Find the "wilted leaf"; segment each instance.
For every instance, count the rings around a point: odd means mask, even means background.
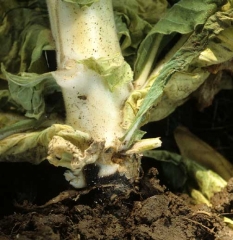
[[[229,61],[233,58],[233,45],[231,40],[233,35],[232,27],[233,17],[233,10],[231,8],[226,12],[217,12],[209,17],[203,27],[201,31],[193,31],[191,35],[187,37],[186,41],[180,45],[179,44],[175,45],[175,49],[171,50],[173,54],[157,68],[160,70],[155,69],[147,80],[146,84],[142,85],[142,89],[136,89],[131,95],[126,102],[124,110],[125,122],[127,126],[131,124],[125,138],[129,138],[133,131],[135,129],[149,121],[156,121],[162,119],[175,110],[176,107],[182,104],[190,97],[189,95],[197,89],[208,77],[210,75],[209,66],[222,63]],[[159,34],[155,41],[164,41]],[[194,28],[199,24],[190,25]],[[143,61],[143,56],[139,61]],[[161,32],[166,31],[165,28]],[[159,44],[155,46],[159,48]],[[184,3],[186,1],[179,1]],[[163,17],[166,18],[167,14]]]
[[[47,11],[46,2],[42,0],[38,1],[31,0],[27,1],[21,1],[10,0],[6,1],[1,1],[0,17],[1,15],[0,42],[1,49],[0,56],[0,62],[3,63],[7,71],[16,74],[23,72],[31,72],[42,73],[48,70],[46,61],[42,54],[44,50],[50,50],[54,49],[54,44],[49,27],[49,21]],[[0,70],[0,77],[4,79],[4,77]]]
[[[156,42],[158,42],[159,48],[158,46],[157,52],[154,53],[156,57],[160,52],[163,47],[169,42],[169,38],[171,39],[175,33],[187,34],[192,32],[198,26],[204,24],[208,17],[212,15],[217,9],[217,6],[222,4],[224,2],[221,0],[216,1],[206,0],[181,0],[170,9],[166,13],[153,28],[147,36],[143,41],[138,51],[138,55],[135,68],[135,74],[136,80],[143,70],[148,59]],[[159,38],[161,34],[162,38]]]
[[[193,159],[188,158],[172,152],[164,151],[153,150],[151,151],[145,151],[144,156],[152,158],[162,162],[165,167],[167,163],[168,164],[166,171],[166,178],[170,178],[170,182],[172,182],[174,187],[178,188],[186,184],[186,187],[189,188],[191,187],[190,193],[193,194],[195,199],[204,202],[206,198],[207,203],[213,195],[217,192],[221,191],[228,183],[223,179],[216,173],[203,167]],[[193,186],[188,185],[194,181],[200,189],[198,190],[193,190]],[[180,172],[175,168],[179,167]],[[172,169],[169,165],[171,165],[173,165]]]
[[[211,74],[205,81],[192,95],[193,97],[197,99],[197,106],[200,111],[201,111],[205,108],[211,105],[213,100],[215,96],[222,88],[223,77],[222,76],[222,72],[220,71],[215,75]]]
[[[26,116],[30,118],[34,118],[39,119],[45,112],[45,101],[44,97],[56,91],[60,91],[60,88],[54,79],[51,73],[38,74],[34,73],[22,73],[19,75],[15,75],[10,73],[6,71],[2,64],[1,70],[4,75],[8,81],[9,88],[8,97],[8,101],[12,101],[16,104],[20,106],[24,111]]]
[[[32,132],[28,132],[13,134],[1,140],[0,141],[0,161],[10,161],[14,162],[15,161],[19,162],[23,161],[30,162],[34,164],[37,164],[46,159],[47,156],[48,146],[50,142],[54,136],[58,136],[71,143],[76,145],[82,152],[88,147],[92,140],[89,135],[80,131],[75,130],[71,127],[67,125],[53,124],[52,126],[47,128],[43,130]],[[69,160],[71,161],[71,157]]]
[[[207,206],[211,206],[211,204],[207,198],[199,191],[195,189],[191,188],[189,192],[190,192],[190,196],[194,199],[196,204],[203,204],[203,203],[207,205]]]
[[[224,179],[227,181],[233,176],[233,167],[231,163],[227,160],[219,153],[206,143],[190,132],[187,128],[183,127],[179,127],[175,130],[174,134],[177,144],[180,150],[182,156],[191,159],[196,162],[208,169],[210,169],[217,173]]]

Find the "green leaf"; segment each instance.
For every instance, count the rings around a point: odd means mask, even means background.
[[[108,58],[98,58],[100,59],[90,58],[79,61],[78,62],[83,64],[90,69],[93,70],[100,75],[104,80],[108,86],[111,91],[114,91],[115,88],[120,86],[126,83],[131,82],[133,78],[133,74],[131,69],[128,63],[119,55],[114,57]]]
[[[218,6],[222,5],[225,2],[221,0],[181,0],[170,9],[166,13],[153,28],[141,44],[138,53],[137,59],[135,65],[135,80],[139,77],[149,60],[150,68],[155,60],[158,56],[164,46],[171,40],[175,33],[186,34],[193,32],[197,27],[205,23],[209,16],[216,12]],[[156,45],[156,50],[152,51],[155,47]]]
[[[139,15],[139,11],[142,10],[137,1],[133,0],[113,0],[113,5],[115,16],[115,21],[120,42],[122,51],[122,53],[126,58],[131,60],[135,58],[137,49],[138,49],[139,45],[146,36],[151,29],[151,24]]]
[[[152,151],[147,151],[143,153],[144,156],[158,160],[163,162],[164,163],[168,162],[170,164],[181,166],[182,163],[185,167],[185,171],[188,175],[188,178],[184,180],[190,179],[189,180],[191,179],[195,181],[199,187],[200,192],[209,200],[214,194],[215,193],[221,191],[227,184],[227,182],[223,179],[216,173],[203,167],[191,159],[183,157],[181,155],[167,151],[151,150]],[[177,175],[179,176],[173,174],[174,168],[166,168],[167,174],[168,177],[170,171],[170,176],[172,176],[179,179],[181,176]],[[179,181],[175,181],[177,182],[175,183],[179,185]],[[175,180],[170,180],[173,181]]]
[[[162,69],[157,76],[151,76],[151,79],[148,80],[149,83],[145,90],[144,88],[142,91],[145,96],[140,105],[140,107],[134,118],[132,123],[124,137],[127,142],[135,130],[143,123],[147,122],[145,118],[149,111],[152,107],[157,105],[163,93],[164,88],[167,83],[174,73],[179,72],[185,71],[189,67],[191,62],[196,58],[205,47],[207,38],[208,36],[208,32],[201,32],[199,35],[194,33],[184,45],[183,47],[179,49],[169,61],[165,63]],[[131,113],[125,113],[126,116]],[[137,89],[135,93],[138,93]]]
[[[44,50],[50,50],[54,49],[54,43],[49,28],[49,21],[47,12],[46,1],[36,1],[32,0],[26,1],[20,1],[10,0],[1,2],[0,17],[1,15],[0,42],[1,49],[0,56],[0,63],[3,63],[7,71],[16,74],[23,72],[31,72],[42,73],[49,70],[48,69],[46,61],[42,54]],[[0,78],[4,78],[4,77],[0,70]]]
[[[232,40],[233,36],[233,8],[231,8],[225,12],[218,12],[214,15],[210,17],[204,27],[209,33],[209,40],[204,51],[203,50],[195,63],[196,66],[201,67],[206,67],[211,65],[218,64],[225,62],[233,58],[233,44]]]
[[[159,20],[166,11],[168,4],[166,0],[151,0],[147,1],[141,0],[113,0],[113,5],[115,16],[115,21],[123,55],[126,59],[129,64],[133,67],[136,59],[137,53],[139,46],[151,29],[154,24]]]
[[[50,73],[41,74],[41,75],[34,73],[23,73],[19,75],[15,75],[10,73],[6,71],[2,65],[2,71],[4,75],[8,81],[10,97],[15,102],[24,109],[25,113],[27,117],[39,119],[45,112],[45,103],[44,96],[48,95],[56,91],[60,91],[60,88]]]
[[[31,129],[37,129],[42,126],[40,125],[47,119],[43,117],[41,117],[41,118],[37,120],[35,119],[30,119],[26,118],[24,119],[20,119],[16,122],[10,123],[9,121],[6,126],[2,127],[0,130],[0,140],[5,138],[11,135],[16,133],[25,132]],[[0,121],[1,125],[4,125],[4,118],[3,118],[0,113]],[[5,113],[4,115],[6,115]]]
[[[162,119],[168,116],[172,112],[179,106],[189,99],[191,93],[198,89],[198,87],[211,75],[207,67],[218,64],[221,64],[226,62],[233,58],[233,45],[232,41],[233,35],[233,9],[231,9],[226,12],[217,12],[208,19],[202,31],[208,31],[208,39],[204,45],[203,44],[204,48],[197,57],[193,59],[193,60],[186,69],[177,72],[173,74],[164,88],[163,93],[156,105],[150,112],[150,114],[147,120],[150,121],[157,121]],[[190,50],[192,48],[190,45]],[[195,45],[192,47],[195,48]]]
[[[142,0],[136,0],[136,1],[138,4],[138,13],[140,17],[141,17],[148,22],[152,24],[153,24],[159,21],[160,17],[161,19],[162,17],[166,11],[168,6],[168,4],[167,0],[146,0],[148,1]]]
[[[9,102],[10,95],[8,90],[0,90],[0,109],[2,109],[7,103],[8,102]]]
[[[187,172],[187,168],[184,163],[182,158],[183,157],[178,154],[173,153],[171,152],[160,150],[150,150],[152,151],[147,151],[143,152],[143,156],[155,159],[156,160],[161,162],[162,166],[162,170],[168,183],[172,188],[177,190],[183,188],[188,178]]]
[[[233,57],[232,30],[233,9],[231,9],[226,12],[217,12],[210,17],[200,31],[194,31],[183,45],[175,50],[173,55],[160,66],[158,68],[159,70],[152,73],[143,89],[134,91],[125,103],[124,115],[128,118],[124,120],[127,122],[126,126],[129,126],[130,121],[132,121],[128,131],[125,136],[125,140],[128,141],[130,137],[137,128],[149,121],[159,120],[171,113],[177,106],[181,105],[190,94],[194,91],[206,80],[209,75],[209,73],[205,67],[227,61]]]

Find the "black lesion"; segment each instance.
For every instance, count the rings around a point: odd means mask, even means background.
[[[77,97],[82,100],[87,100],[87,96],[85,95],[81,95]]]

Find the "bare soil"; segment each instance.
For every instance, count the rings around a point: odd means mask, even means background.
[[[16,239],[23,240],[71,240],[86,239],[143,240],[147,239],[164,240],[233,240],[233,230],[223,222],[223,217],[233,218],[233,178],[229,181],[227,187],[213,197],[211,208],[204,205],[195,205],[190,197],[181,189],[172,188],[168,180],[164,178],[158,163],[143,158],[142,165],[142,178],[133,186],[127,186],[126,190],[122,191],[122,181],[118,186],[111,178],[107,184],[101,184],[96,183],[83,190],[75,190],[65,181],[63,175],[64,169],[54,167],[45,162],[38,166],[34,166],[26,163],[1,163],[0,172],[0,240]],[[224,94],[219,96],[213,106],[203,113],[196,112],[190,102],[179,109],[169,118],[146,129],[152,136],[162,136],[164,149],[175,151],[176,147],[171,133],[177,124],[182,124],[189,127],[194,132],[218,150],[232,161],[232,128],[226,126],[231,126],[233,114],[223,102],[228,102],[232,107],[233,97]]]
[[[129,189],[128,193],[115,195],[116,189],[108,185],[101,187],[96,186],[80,191],[75,190],[68,187],[61,177],[61,169],[54,169],[47,165],[33,167],[22,164],[16,167],[18,170],[25,169],[23,174],[9,174],[8,182],[4,187],[1,180],[1,207],[0,230],[0,239],[40,240],[43,239],[49,240],[72,239],[142,239],[171,240],[206,239],[233,240],[233,231],[224,224],[221,215],[231,213],[233,204],[233,178],[229,183],[227,188],[213,198],[213,208],[209,208],[204,205],[192,205],[192,201],[186,194],[176,195],[161,185],[157,177],[158,173],[156,168],[149,168],[138,186],[133,189]],[[57,181],[50,184],[48,177],[50,173]],[[59,190],[59,186],[63,186],[66,190],[55,193]],[[39,185],[46,190],[40,192]],[[44,174],[44,170],[49,174]],[[21,179],[25,180],[20,183]],[[17,181],[13,178],[17,177]]]

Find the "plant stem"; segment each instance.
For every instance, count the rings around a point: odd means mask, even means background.
[[[117,35],[112,7],[112,0],[100,0],[89,7],[85,6],[81,8],[74,4],[59,0],[47,0],[47,3],[49,11],[52,31],[56,44],[57,57],[58,69],[67,67],[69,60],[83,60],[92,57],[96,59],[103,57],[109,57],[118,53],[121,53]]]
[[[89,133],[96,140],[102,140],[106,141],[106,147],[118,145],[118,140],[123,134],[123,130],[121,127],[122,115],[121,110],[125,100],[129,94],[129,84],[122,85],[112,91],[110,91],[107,83],[100,74],[87,67],[82,61],[90,58],[98,60],[102,58],[113,58],[119,55],[124,62],[122,55],[117,36],[111,0],[101,0],[92,4],[90,7],[84,7],[80,8],[78,5],[59,0],[47,0],[50,15],[52,31],[56,44],[58,70],[53,73],[57,83],[61,86],[66,109],[66,123],[79,130]]]

